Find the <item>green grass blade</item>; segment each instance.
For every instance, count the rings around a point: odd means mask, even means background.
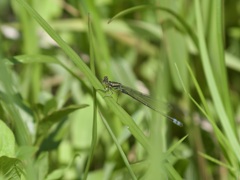
[[[87,166],[86,164],[83,180],[87,179],[88,174],[91,162],[92,162],[93,157],[95,148],[96,148],[97,142],[97,102],[96,91],[93,87],[93,119],[92,132],[92,136],[91,145],[87,162]],[[91,17],[89,14],[88,19],[88,36],[90,44],[90,67],[93,73],[94,75],[95,73],[95,56],[94,51],[95,53],[93,46],[93,39],[92,26]]]
[[[163,11],[171,15],[177,20],[180,22],[180,23],[185,29],[191,37],[196,47],[198,47],[198,40],[196,35],[190,27],[185,21],[185,20],[173,11],[171,9],[164,7],[152,5],[139,5],[141,6],[136,6],[122,11],[113,17],[107,22],[110,23],[114,20],[125,15],[133,12],[136,11],[147,9],[152,8],[150,9],[155,9]]]
[[[112,131],[110,126],[109,126],[107,122],[101,114],[100,115],[105,126],[114,142],[117,147],[118,150],[121,155],[122,158],[129,172],[132,177],[132,178],[136,180],[137,179],[134,173],[131,168],[127,158],[124,153],[123,149],[122,149],[120,144],[118,143],[117,139]]]
[[[231,146],[234,151],[236,157],[240,162],[240,158],[239,154],[240,150],[240,146],[235,134],[234,133],[235,131],[231,125],[231,121],[230,121],[225,108],[218,89],[217,86],[213,73],[210,63],[209,55],[208,54],[204,36],[202,19],[200,3],[199,0],[195,0],[195,7],[197,23],[197,27],[199,40],[199,47],[202,63],[204,68],[205,76],[207,77],[207,81],[213,100],[214,104],[225,133],[226,134]]]
[[[233,172],[237,170],[233,167],[227,164],[223,163],[223,162],[216,159],[206,154],[199,152],[198,153],[198,154],[210,161],[224,167],[228,169]]]
[[[212,126],[220,144],[225,151],[228,152],[227,155],[231,162],[234,163],[234,158],[232,153],[228,153],[231,152],[233,152],[233,150],[230,145],[228,140],[219,128],[213,118],[209,110],[207,103],[199,84],[198,85],[197,79],[196,79],[190,66],[187,64],[188,69],[193,82],[200,98],[202,103],[203,103],[204,109],[203,109],[199,103],[195,101],[195,99],[190,95],[192,94],[188,93],[183,82],[179,73],[178,67],[175,65],[176,69],[179,75],[179,78],[185,92],[189,97],[192,101],[198,108],[207,118],[210,122]],[[228,147],[228,149],[225,148]]]
[[[5,108],[10,117],[13,122],[15,128],[14,128],[17,138],[17,142],[21,145],[27,145],[31,144],[31,138],[24,122],[18,110],[15,105],[19,103],[17,103],[18,100],[16,96],[13,95],[15,95],[14,90],[15,89],[13,81],[11,75],[10,75],[8,66],[4,63],[6,62],[2,60],[0,60],[0,82],[4,88],[5,90],[5,94],[3,95],[7,96],[3,98],[7,100],[6,102],[1,102],[2,104]]]

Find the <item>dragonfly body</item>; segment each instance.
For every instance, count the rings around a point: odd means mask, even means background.
[[[107,76],[105,76],[103,80],[103,83],[106,88],[105,91],[108,91],[112,89],[116,90],[128,95],[134,99],[140,102],[146,106],[150,108],[159,113],[175,124],[181,127],[184,125],[179,121],[178,120],[167,115],[161,112],[159,109],[161,109],[160,104],[159,106],[159,101],[157,101],[153,99],[149,96],[133,89],[129,87],[125,86],[120,83],[112,81],[109,81]]]

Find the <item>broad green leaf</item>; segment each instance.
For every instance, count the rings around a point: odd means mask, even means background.
[[[63,117],[65,117],[72,112],[79,109],[87,107],[89,105],[73,105],[59,110],[54,112],[47,116],[43,119],[41,121],[39,124],[37,132],[37,135],[40,136],[47,133],[48,131],[52,126],[53,125],[61,120],[62,120]]]
[[[0,173],[4,178],[5,179],[12,179],[17,180],[22,178],[20,177],[24,174],[23,169],[23,165],[21,161],[19,159],[7,157],[8,156],[4,156],[0,157]]]
[[[9,127],[2,121],[0,119],[0,156],[8,156],[13,157],[15,153],[15,139],[13,134]]]

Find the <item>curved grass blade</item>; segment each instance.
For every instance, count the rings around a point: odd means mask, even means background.
[[[127,14],[138,10],[147,9],[152,8],[150,9],[155,9],[163,11],[173,16],[176,20],[180,22],[180,24],[184,27],[186,31],[191,37],[196,47],[198,47],[198,40],[196,35],[189,25],[185,22],[185,20],[173,11],[171,9],[159,6],[151,5],[139,5],[141,6],[136,6],[132,8],[127,9],[123,11],[122,11],[109,20],[108,23],[110,23],[117,18],[118,18]]]

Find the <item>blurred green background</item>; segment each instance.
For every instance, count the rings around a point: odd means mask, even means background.
[[[98,0],[94,1],[58,0],[27,1],[23,0],[0,0],[0,7],[0,179],[61,179],[65,180],[84,179],[208,179],[239,179],[240,157],[239,129],[240,115],[239,96],[240,84],[240,0],[219,1],[197,0],[176,0],[128,1]],[[185,125],[180,128],[164,117],[127,96],[117,93],[104,93],[101,83],[104,76],[144,93],[150,94],[162,104],[161,112],[181,121]]]

